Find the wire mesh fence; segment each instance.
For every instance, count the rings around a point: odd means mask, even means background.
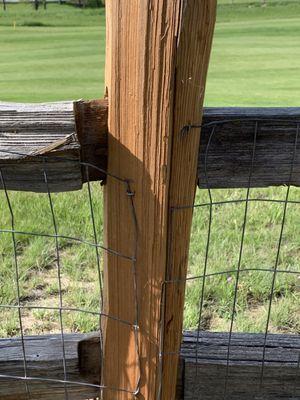
[[[257,149],[262,133],[261,120],[246,120],[251,123],[252,147],[245,154],[244,168],[248,169],[247,187],[243,189],[211,189],[210,180],[210,144],[222,131],[224,120],[209,124],[210,134],[205,152],[205,172],[206,188],[198,191],[195,204],[170,208],[170,224],[173,215],[194,209],[194,221],[191,240],[189,272],[187,278],[163,282],[163,287],[170,285],[186,285],[186,299],[184,328],[195,331],[184,336],[184,341],[192,346],[183,344],[182,355],[194,360],[192,380],[197,387],[189,386],[190,398],[211,398],[198,393],[199,387],[204,391],[204,385],[212,385],[212,377],[204,377],[201,365],[220,365],[217,398],[232,399],[232,369],[237,363],[237,348],[242,348],[242,363],[255,362],[259,368],[255,370],[256,395],[263,398],[264,386],[270,380],[265,367],[285,356],[274,344],[274,334],[295,334],[294,338],[298,341],[300,330],[299,302],[300,298],[300,234],[299,189],[291,185],[295,171],[299,164],[300,122],[295,121],[292,129],[293,141],[287,185],[279,188],[257,189],[253,184],[256,172],[265,166],[256,164]],[[89,180],[81,191],[61,194],[52,193],[53,178],[49,179],[47,172],[48,158],[41,155],[41,180],[45,186],[45,194],[14,193],[7,190],[5,168],[0,169],[1,203],[1,230],[0,309],[2,324],[0,337],[19,336],[18,350],[23,360],[23,372],[18,375],[0,372],[0,381],[10,379],[25,385],[28,400],[35,397],[30,384],[41,382],[62,385],[66,399],[70,398],[69,389],[74,386],[97,389],[100,399],[104,390],[127,393],[135,399],[140,385],[139,374],[135,389],[106,387],[103,381],[98,384],[72,379],[66,354],[68,332],[99,332],[99,361],[102,373],[106,366],[103,354],[103,319],[112,319],[133,331],[135,336],[137,368],[140,368],[138,335],[139,325],[136,276],[137,272],[135,246],[128,245],[128,253],[122,254],[115,249],[107,248],[103,242],[102,197],[100,185]],[[103,256],[108,253],[126,259],[130,266],[129,272],[136,301],[135,321],[126,321],[103,312]],[[48,370],[32,369],[29,347],[33,344],[30,334],[59,333],[61,364],[53,377]],[[293,349],[289,364],[293,371],[289,381],[289,398],[299,397],[300,349],[298,345]],[[128,205],[133,231],[137,229],[133,196],[128,180],[115,176],[110,177],[120,182],[124,192],[124,201]],[[290,336],[278,336],[278,340],[289,348],[294,339]],[[166,354],[162,346],[156,352],[162,359],[180,354]],[[95,166],[80,163],[87,177]],[[246,350],[258,344],[258,348],[253,360]],[[274,131],[285,121],[275,120],[270,122]],[[222,354],[216,353],[216,344],[222,341]],[[256,333],[260,336],[241,336],[241,333]],[[281,386],[287,385],[283,372]],[[236,120],[237,126],[243,121]]]
[[[93,384],[82,379],[75,381],[69,373],[66,347],[70,344],[65,333],[74,332],[96,332],[99,337],[99,359],[100,371],[104,370],[104,359],[102,355],[103,343],[102,327],[104,323],[103,319],[111,319],[133,331],[135,336],[137,357],[138,360],[138,317],[136,313],[135,321],[125,321],[114,315],[105,314],[103,310],[103,252],[128,260],[131,267],[129,273],[133,282],[136,278],[135,264],[136,258],[129,245],[127,254],[123,254],[104,245],[102,237],[102,192],[100,184],[89,182],[90,171],[98,167],[85,163],[80,163],[88,182],[82,191],[58,194],[52,193],[53,175],[50,179],[47,171],[50,160],[45,156],[41,156],[41,180],[45,186],[44,194],[13,192],[7,190],[5,167],[0,169],[1,203],[1,250],[2,256],[0,272],[0,309],[2,324],[1,337],[20,336],[18,351],[23,356],[23,373],[19,375],[0,372],[0,381],[11,379],[25,384],[28,399],[36,398],[36,393],[31,391],[31,384],[42,383],[63,385],[66,399],[70,398],[68,388],[81,387],[91,388],[99,390],[99,398],[103,390],[132,393],[129,388],[110,388],[99,378],[100,384]],[[32,353],[29,348],[33,343],[31,334],[55,333],[60,335],[61,365],[56,367],[55,372],[39,370],[32,366]],[[129,180],[105,173],[118,182],[124,188],[124,200],[128,205],[134,230],[136,222]],[[10,346],[10,342],[4,341],[3,347]],[[135,282],[132,287],[136,290]]]
[[[188,399],[200,399],[267,398],[265,386],[270,385],[270,372],[265,366],[282,369],[292,367],[291,375],[275,374],[279,387],[273,386],[273,398],[279,398],[285,385],[287,398],[298,398],[300,357],[299,345],[300,321],[300,252],[300,234],[299,188],[292,186],[293,179],[299,168],[299,122],[295,121],[291,129],[292,141],[289,169],[285,187],[255,188],[255,174],[270,166],[257,163],[257,149],[262,135],[271,135],[282,128],[286,121],[282,120],[269,121],[269,128],[261,119],[234,120],[236,126],[245,129],[245,121],[249,124],[244,135],[252,134],[252,148],[244,149],[242,169],[249,172],[245,189],[211,189],[216,186],[210,180],[210,171],[215,178],[215,166],[210,160],[211,143],[223,135],[227,120],[213,122],[209,124],[210,133],[205,151],[204,174],[205,181],[200,186],[208,188],[198,190],[195,204],[173,208],[170,214],[181,213],[190,208],[194,209],[194,221],[191,240],[189,270],[186,280],[166,281],[166,285],[186,284],[185,318],[184,327],[192,331],[185,336],[182,351],[193,367],[187,368],[185,386]],[[290,349],[285,348],[285,341],[290,343]],[[190,125],[189,130],[199,128]],[[210,369],[210,365],[216,366],[216,370]],[[234,136],[231,146],[236,145]],[[283,363],[288,360],[289,365]]]

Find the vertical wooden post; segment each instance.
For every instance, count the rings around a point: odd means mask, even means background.
[[[175,94],[174,103],[172,146],[169,191],[169,205],[168,258],[166,273],[166,280],[172,282],[165,285],[165,307],[163,331],[162,399],[173,399],[175,395],[176,383],[176,376],[173,371],[177,368],[178,358],[175,354],[179,352],[181,342],[185,289],[185,280],[187,272],[190,236],[193,212],[192,208],[176,210],[178,206],[194,204],[196,185],[196,176],[195,172],[198,158],[195,149],[199,148],[200,136],[200,129],[189,128],[181,133],[183,126],[197,125],[201,124],[202,118],[204,93],[216,15],[216,2],[212,0],[201,1],[197,0],[185,1],[177,47],[176,60]]]
[[[126,193],[124,183],[108,176],[105,191],[105,245],[121,254],[136,255],[136,263],[110,253],[105,255],[105,312],[111,316],[130,322],[132,326],[107,318],[104,329],[104,363],[103,384],[109,388],[104,391],[104,399],[132,400],[134,391],[139,399],[154,400],[159,398],[159,388],[162,383],[161,399],[172,400],[175,396],[178,357],[167,354],[179,351],[181,338],[184,291],[184,285],[166,285],[164,314],[160,314],[165,280],[184,278],[186,274],[192,211],[181,213],[170,221],[170,208],[176,206],[193,202],[196,187],[197,149],[200,135],[198,130],[191,130],[186,136],[181,133],[183,126],[200,122],[205,83],[215,18],[216,0],[109,0],[107,4],[107,47],[106,80],[109,105],[108,172],[129,180],[131,193]],[[131,205],[133,199],[137,224],[137,236],[133,222]],[[134,324],[139,326],[139,344],[137,353]],[[159,354],[162,349],[163,355],[161,371]],[[161,327],[163,331],[163,348],[161,349]],[[138,319],[136,311],[136,298],[138,303]],[[134,270],[137,278],[135,290]]]

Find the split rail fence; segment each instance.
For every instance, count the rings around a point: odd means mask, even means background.
[[[165,400],[174,399],[300,399],[300,336],[268,334],[276,277],[280,273],[279,258],[288,205],[300,203],[289,198],[290,188],[300,184],[300,165],[299,144],[300,112],[299,108],[208,108],[202,113],[203,97],[214,26],[216,3],[212,0],[163,1],[139,7],[134,0],[107,3],[107,46],[106,75],[107,97],[101,100],[43,104],[0,104],[0,185],[10,217],[10,228],[1,229],[1,235],[11,235],[13,267],[15,271],[16,299],[15,304],[1,304],[1,309],[14,310],[18,313],[20,337],[0,339],[0,399],[84,399],[88,398]],[[234,272],[235,282],[230,329],[225,334],[201,331],[204,294],[199,300],[199,330],[182,334],[185,289],[188,281],[194,279],[201,283],[203,293],[208,277],[207,264],[214,202],[210,191],[215,188],[246,188],[246,197],[238,200],[245,206],[238,261]],[[266,200],[282,204],[282,220],[274,266],[264,270],[272,277],[265,334],[235,333],[234,326],[249,202],[264,200],[250,197],[251,187],[286,186],[284,200]],[[28,336],[24,334],[22,315],[25,308],[20,295],[18,235],[42,235],[52,240],[55,246],[59,302],[57,306],[31,306],[57,312],[60,335]],[[60,244],[62,240],[86,244],[95,254],[99,291],[99,307],[93,310],[68,307],[63,303]],[[80,190],[86,184],[93,238],[61,235],[53,200],[53,193]],[[188,253],[197,181],[200,190],[206,190],[210,196],[206,206],[210,209],[204,270],[201,276],[187,276]],[[18,231],[11,193],[17,190],[44,193],[48,202],[52,232]],[[86,335],[65,333],[64,316],[66,312],[89,313],[99,319],[97,333]],[[96,226],[92,181],[102,181],[104,190],[104,242],[100,242]],[[298,275],[300,271],[286,271]]]

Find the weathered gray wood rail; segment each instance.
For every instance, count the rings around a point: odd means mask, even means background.
[[[27,385],[27,390],[24,380],[16,379],[19,377],[24,377],[24,360],[21,339],[0,339],[0,400],[28,400],[28,392],[29,390],[31,400],[42,400],[65,399],[65,388],[67,391],[70,399],[75,400],[80,399],[93,398],[97,396],[97,391],[95,387],[79,385],[82,383],[96,383],[93,376],[82,375],[80,372],[78,358],[78,342],[84,338],[84,335],[72,334],[67,334],[64,341],[67,371],[67,381],[76,382],[80,384],[69,383],[65,385],[61,382],[52,382],[56,380],[64,381],[63,359],[62,340],[60,335],[54,335],[26,337],[25,344],[25,349],[27,369],[27,376],[34,379],[26,381]],[[3,378],[2,375],[13,376],[16,378]]]
[[[268,335],[263,379],[261,384],[262,358],[263,351],[264,335],[260,334],[233,334],[231,342],[230,361],[228,372],[227,399],[240,400],[276,400],[283,399],[296,400],[300,398],[300,373],[299,366],[300,344],[300,337],[295,335]],[[99,384],[99,377],[100,353],[99,342],[96,338],[80,334],[68,334],[64,337],[68,384],[63,385],[64,376],[62,358],[62,341],[60,335],[50,335],[25,338],[25,349],[27,364],[27,376],[35,379],[27,381],[28,388],[31,400],[44,399],[65,399],[65,388],[70,399],[83,399],[96,397],[99,393],[98,388],[91,386]],[[197,332],[184,332],[181,353],[181,366],[178,378],[177,400],[218,400],[223,398],[227,368],[228,333],[201,333],[197,342]],[[27,400],[26,386],[23,381],[16,379],[24,375],[23,353],[20,339],[0,339],[0,400]],[[3,375],[10,375],[16,378],[3,378]],[[84,382],[91,385],[84,386]],[[58,379],[62,382],[53,382]]]
[[[42,192],[48,191],[44,176],[46,171],[50,190],[54,192],[80,189],[87,180],[104,180],[107,158],[107,122],[108,106],[106,100],[96,100],[59,103],[29,104],[0,103],[0,166],[7,189]],[[296,135],[300,118],[300,108],[207,108],[204,112],[198,167],[199,187],[204,188],[240,188],[248,186],[253,150],[256,121],[258,121],[252,175],[250,185],[254,187],[276,186],[285,184],[300,185],[300,138],[295,148]],[[293,172],[290,180],[291,165],[294,160]],[[184,134],[194,134],[192,129]],[[87,168],[86,163],[95,166]],[[296,155],[293,161],[295,149]]]
[[[223,188],[239,188],[248,187],[250,170],[252,165],[252,157],[255,143],[255,155],[253,159],[253,167],[251,175],[250,187],[263,187],[285,185],[289,183],[296,186],[300,186],[300,134],[297,139],[297,132],[300,133],[300,108],[209,108],[205,110],[203,122],[204,126],[201,135],[198,168],[198,175],[200,187]],[[256,142],[254,141],[256,126],[257,122]],[[291,169],[292,162],[294,166],[291,176]],[[219,122],[214,124],[215,120]],[[207,157],[207,163],[204,162]]]
[[[3,179],[7,189],[40,192],[47,192],[48,188],[53,192],[60,192],[80,189],[86,180],[100,180],[106,178],[101,169],[106,169],[107,137],[107,100],[86,101],[33,104],[0,103],[0,167]],[[86,164],[92,164],[98,168],[89,167],[87,170]],[[0,189],[4,185],[0,179]],[[46,185],[45,172],[47,176],[47,183]]]
[[[182,374],[183,388],[183,400],[219,400],[224,398],[226,375],[228,377],[226,388],[226,400],[280,400],[284,399],[295,400],[300,399],[300,368],[299,364],[300,350],[300,335],[281,335],[269,334],[267,340],[264,369],[262,378],[262,367],[264,340],[264,334],[233,334],[231,339],[229,368],[227,375],[228,333],[201,333],[198,348],[198,366],[196,357],[197,339],[197,332],[185,332],[183,339],[181,354],[183,362]]]

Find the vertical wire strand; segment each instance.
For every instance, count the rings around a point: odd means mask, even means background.
[[[208,153],[212,138],[213,138],[216,130],[216,126],[214,125],[211,132],[207,145],[205,153],[205,162],[204,167],[205,179],[209,197],[209,221],[207,235],[207,240],[206,245],[204,266],[202,282],[201,294],[199,304],[199,310],[198,325],[196,345],[196,379],[198,376],[199,350],[200,333],[202,317],[203,308],[205,296],[205,291],[206,279],[208,264],[209,253],[211,236],[212,218],[213,206],[213,201],[212,194],[208,177],[207,165],[208,157]]]
[[[57,266],[57,274],[59,290],[59,320],[61,336],[62,344],[62,354],[63,358],[62,361],[63,367],[64,381],[67,381],[67,372],[66,357],[65,342],[63,320],[63,310],[62,287],[61,270],[59,244],[57,224],[54,209],[52,198],[50,190],[46,168],[47,168],[45,157],[43,160],[43,170],[44,180],[46,187],[49,204],[50,209],[51,213],[52,221],[55,237],[56,262]],[[68,392],[66,383],[64,384],[65,399],[68,400]]]
[[[99,320],[100,350],[100,355],[101,375],[103,372],[104,365],[103,352],[103,339],[102,322],[103,300],[103,288],[101,272],[101,267],[99,249],[97,245],[98,243],[98,238],[95,220],[95,216],[93,204],[93,200],[90,181],[89,172],[89,168],[90,167],[86,166],[86,174],[88,190],[88,194],[90,210],[91,219],[93,232],[94,240],[96,246],[94,246],[95,250],[97,267],[98,278],[100,294],[99,305]],[[99,389],[99,398],[102,394],[102,389]]]
[[[133,228],[133,232],[132,259],[131,263],[133,279],[134,300],[135,306],[135,321],[133,329],[134,331],[135,344],[137,360],[138,368],[138,374],[135,391],[133,395],[135,399],[138,395],[140,391],[141,375],[141,361],[140,357],[139,334],[139,305],[138,301],[137,280],[137,263],[138,241],[138,223],[137,218],[136,211],[133,199],[134,195],[135,194],[131,188],[130,182],[126,180],[125,185],[126,189],[126,193],[129,199],[130,210],[132,218]]]
[[[227,386],[229,374],[230,354],[231,342],[238,298],[238,283],[240,276],[246,227],[248,211],[252,173],[254,164],[256,140],[258,129],[258,123],[256,120],[251,168],[248,179],[247,196],[246,195],[244,218],[238,263],[236,274],[236,278],[233,307],[233,311],[231,315],[231,320],[228,345],[227,350],[226,377],[224,398],[226,398]],[[281,244],[283,236],[291,183],[297,148],[297,144],[299,133],[299,124],[297,124],[296,138],[295,138],[293,159],[290,172],[289,179],[284,205],[283,215],[280,234],[277,251],[275,266],[272,272],[273,276],[266,328],[264,340],[261,375],[261,385],[263,381],[265,358],[272,304],[279,262]],[[199,311],[197,340],[196,351],[196,373],[197,375],[198,360],[199,356],[198,351],[202,316],[205,297],[205,289],[207,274],[213,210],[213,200],[209,185],[207,173],[207,158],[210,141],[214,133],[213,129],[207,145],[205,156],[205,175],[209,196],[209,222],[205,254],[204,270],[202,278],[202,288]],[[67,370],[65,350],[63,318],[63,306],[60,257],[59,250],[59,238],[55,214],[45,165],[44,174],[44,180],[47,187],[47,191],[55,234],[55,238],[57,262],[57,268],[59,287],[59,309],[63,354],[64,380],[67,381]],[[140,366],[139,349],[139,307],[137,299],[136,263],[137,249],[138,231],[133,199],[134,193],[131,191],[129,182],[126,181],[126,192],[130,200],[131,207],[135,228],[133,242],[133,254],[132,265],[134,294],[136,301],[135,319],[133,327],[136,340],[137,358]],[[25,347],[21,310],[18,257],[14,215],[13,210],[5,184],[5,180],[0,167],[0,177],[11,216],[12,236],[13,241],[17,286],[18,308],[23,352],[24,370],[25,379],[27,376],[27,367]],[[90,204],[92,224],[94,235],[94,242],[98,245],[98,239],[96,225],[94,216],[93,199],[89,178],[88,179],[88,192]],[[98,251],[97,256],[97,262],[100,291],[100,299],[103,304],[100,256]],[[300,368],[300,353],[295,378],[294,392],[296,393],[296,386]],[[139,378],[135,392],[130,394],[135,398],[139,392],[140,378]],[[67,383],[64,382],[66,399],[68,398]],[[25,380],[27,395],[28,399],[31,397]],[[100,314],[100,329],[101,331],[101,312]],[[97,251],[99,246],[94,246]],[[100,342],[102,334],[100,331]],[[162,286],[165,288],[165,281]],[[163,300],[161,303],[163,308]],[[165,289],[161,291],[164,293]]]
[[[161,289],[160,309],[159,334],[159,362],[158,375],[159,373],[158,380],[158,390],[157,399],[161,400],[162,396],[163,371],[163,362],[164,362],[163,358],[165,354],[164,351],[165,326],[166,312],[166,306],[167,286],[166,280],[162,282]],[[166,262],[167,268],[165,279],[166,277],[168,279],[171,267],[171,263],[170,263],[172,251],[173,247],[172,248],[173,242],[173,217],[175,209],[171,207],[168,211],[168,231],[171,236],[172,237],[168,237],[167,244],[167,258]]]
[[[275,263],[271,286],[270,296],[266,324],[266,330],[265,328],[263,347],[262,362],[260,380],[260,389],[262,389],[264,374],[266,353],[266,349],[270,322],[272,305],[273,301],[276,280],[280,254],[283,235],[286,219],[287,209],[290,191],[291,184],[294,168],[297,151],[298,138],[299,134],[300,126],[297,122],[293,153],[292,158],[287,189],[284,204],[282,220],[279,238],[278,243]]]
[[[31,396],[30,395],[30,391],[26,380],[28,377],[27,363],[26,354],[24,333],[21,308],[20,281],[19,265],[18,263],[17,246],[15,232],[15,219],[13,210],[9,195],[7,189],[6,184],[3,173],[0,167],[0,177],[6,200],[10,215],[11,223],[13,249],[15,270],[15,271],[17,302],[18,317],[20,330],[22,351],[23,359],[23,363],[24,375],[25,381],[24,381],[27,399],[30,400]]]
[[[251,187],[251,183],[253,171],[255,157],[257,136],[258,130],[258,121],[255,122],[253,145],[251,163],[248,179],[248,184],[247,189],[245,206],[243,223],[241,240],[237,267],[235,288],[234,295],[232,312],[231,317],[229,334],[226,361],[226,374],[225,381],[224,394],[223,399],[225,400],[227,396],[229,373],[230,356],[232,336],[233,332],[233,327],[236,311],[238,291],[241,267],[246,229],[247,220],[249,204],[249,200]]]

